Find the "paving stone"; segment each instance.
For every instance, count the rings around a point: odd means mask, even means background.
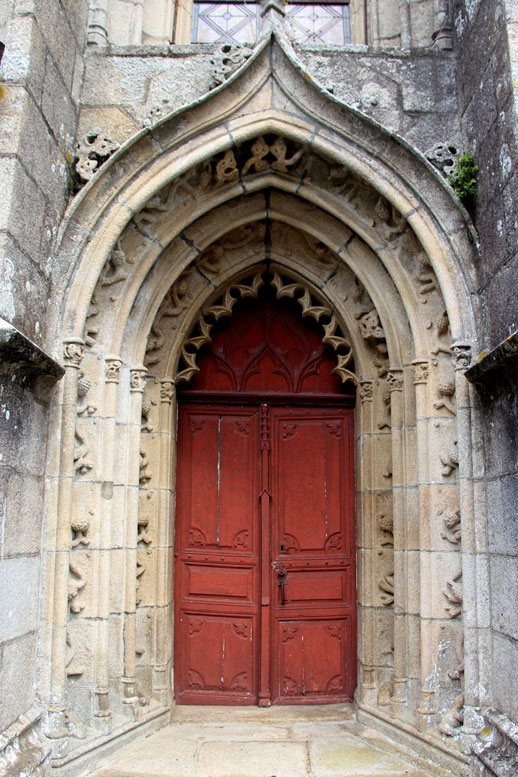
[[[330,738],[326,740],[311,743],[310,750],[311,774],[315,777],[332,777],[340,775],[374,775],[381,777],[399,777],[403,774],[416,775],[416,771],[402,760],[391,756],[351,736],[345,736],[338,738]]]

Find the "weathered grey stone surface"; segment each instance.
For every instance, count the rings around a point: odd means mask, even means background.
[[[191,6],[180,2],[174,27],[170,0],[5,0],[0,5],[0,40],[6,44],[0,75],[5,95],[0,105],[0,314],[7,323],[0,328],[0,697],[0,766],[9,752],[21,753],[8,777],[36,772],[47,757],[36,730],[48,732],[54,766],[66,774],[75,756],[167,718],[171,701],[173,569],[175,366],[202,308],[218,299],[230,316],[235,283],[259,261],[279,261],[303,296],[341,313],[360,379],[356,412],[358,547],[358,708],[382,725],[397,726],[466,773],[473,745],[475,773],[503,777],[518,718],[518,590],[517,454],[518,398],[515,349],[517,327],[518,190],[516,120],[518,72],[518,3],[514,0],[377,0],[369,3],[365,27],[363,0],[351,4],[354,44],[343,47],[290,44],[278,28],[283,8],[266,11],[275,36],[263,39],[245,65],[216,89],[213,59],[216,45],[189,44]],[[440,142],[472,153],[480,171],[474,213],[465,213],[445,179],[422,156]],[[93,129],[111,146],[88,183],[71,175],[75,144]],[[339,773],[344,750],[338,740],[330,761],[314,745],[310,755],[322,774]],[[289,754],[304,757],[302,745],[272,743],[270,753],[282,752],[286,774],[295,768]],[[208,742],[201,756],[208,771],[218,749]],[[190,351],[184,369],[196,369],[196,353]]]

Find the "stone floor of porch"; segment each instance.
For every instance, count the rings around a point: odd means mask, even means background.
[[[154,733],[137,739],[107,758],[101,769],[87,773],[89,777],[404,777],[455,777],[452,773],[418,757],[402,746],[358,722],[355,717],[354,706],[344,704],[307,707],[273,707],[266,709],[251,707],[176,707],[170,724]]]

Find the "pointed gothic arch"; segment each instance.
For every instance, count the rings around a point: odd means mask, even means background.
[[[359,704],[364,713],[413,734],[461,764],[463,759],[438,733],[440,713],[452,705],[463,681],[466,707],[478,705],[483,670],[473,650],[462,682],[462,639],[477,628],[476,614],[467,606],[461,626],[460,568],[472,575],[475,562],[469,552],[462,555],[455,528],[460,520],[469,548],[476,542],[472,506],[470,415],[474,412],[462,369],[469,365],[469,349],[477,340],[478,311],[472,295],[475,247],[465,214],[434,171],[419,154],[361,114],[341,104],[307,80],[286,44],[274,36],[261,42],[243,70],[207,98],[139,133],[111,158],[74,201],[62,226],[56,256],[66,271],[54,295],[55,328],[64,344],[65,381],[56,400],[54,448],[50,457],[49,523],[46,544],[49,557],[47,611],[51,668],[41,691],[49,697],[49,725],[65,759],[127,728],[166,716],[171,700],[171,596],[175,391],[176,367],[183,351],[187,370],[194,338],[208,336],[203,312],[265,260],[329,310],[326,326],[335,318],[352,350],[360,400],[356,408],[359,530]],[[75,741],[77,715],[84,718],[86,740]],[[107,660],[111,640],[120,647],[115,662]],[[435,682],[437,661],[448,681]],[[447,641],[447,657],[437,647]]]

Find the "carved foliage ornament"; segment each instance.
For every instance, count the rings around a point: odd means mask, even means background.
[[[215,87],[220,85],[245,63],[252,53],[252,47],[246,44],[235,43],[231,44],[226,43],[220,46],[216,53],[210,61],[212,66],[212,75]]]
[[[81,188],[86,182],[90,180],[104,162],[120,147],[117,142],[112,140],[100,129],[96,128],[89,131],[83,137],[76,145],[75,152],[74,168],[76,189]]]

